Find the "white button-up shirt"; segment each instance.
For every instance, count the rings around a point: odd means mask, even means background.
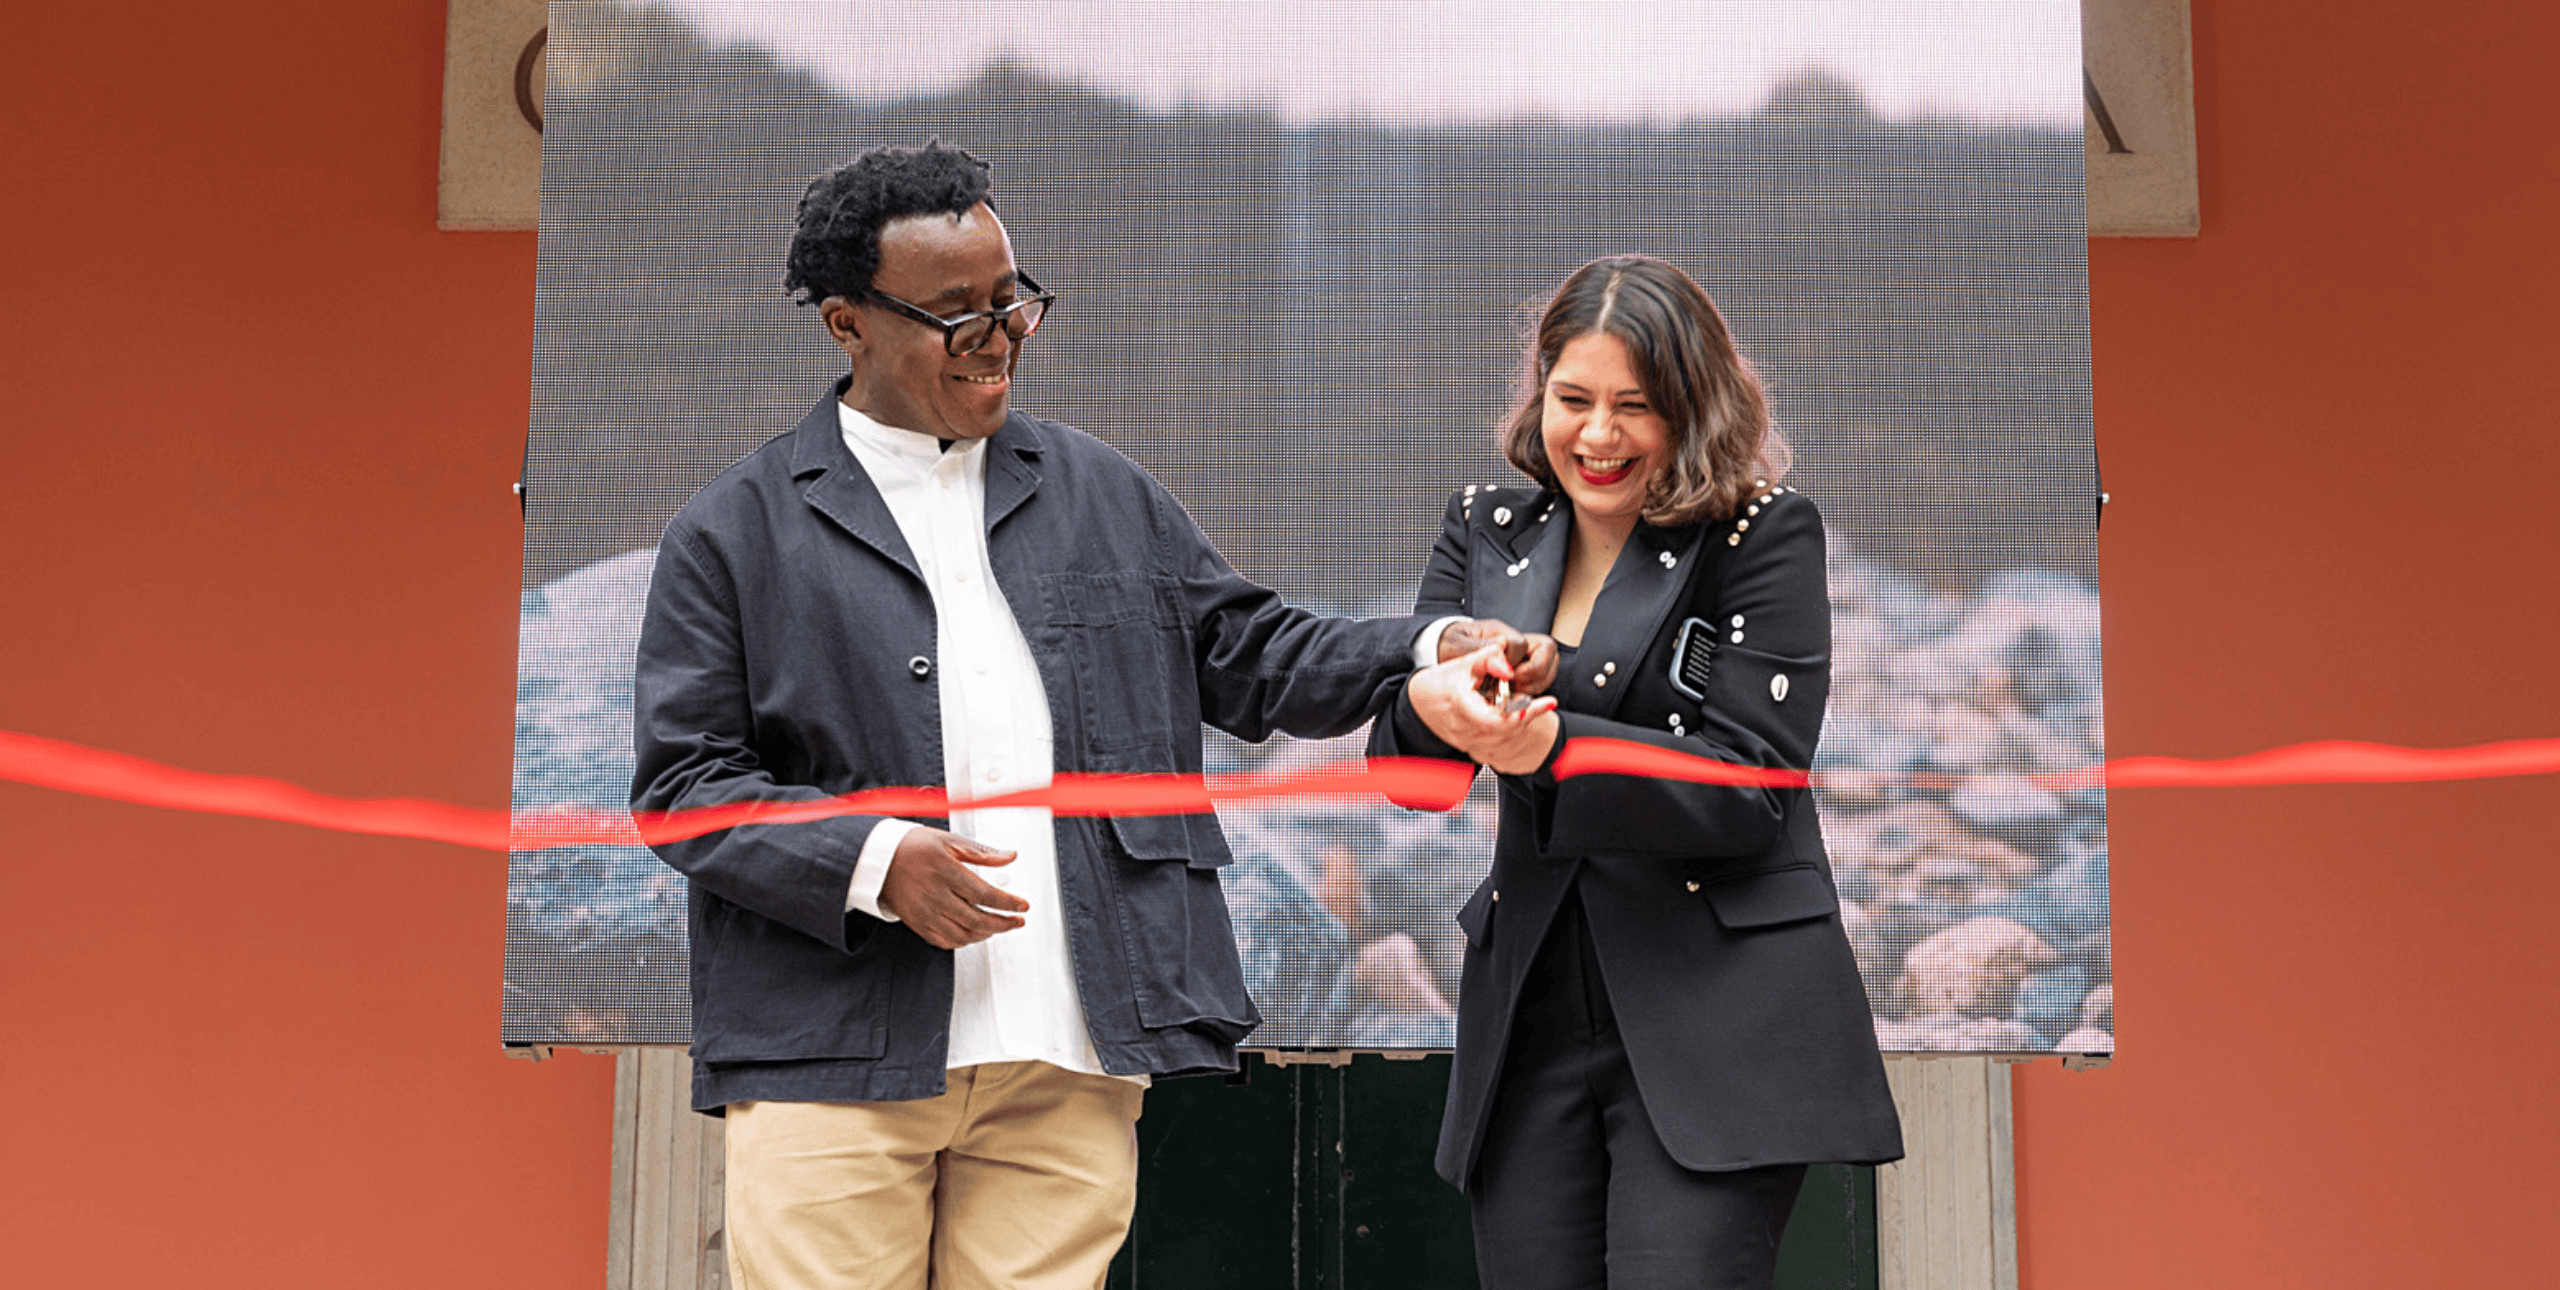
[[[1054,772],[1053,725],[1041,676],[1019,624],[992,575],[984,520],[985,440],[958,441],[946,449],[932,436],[883,425],[839,402],[839,418],[846,443],[885,501],[921,570],[936,610],[936,666],[946,789],[955,801],[1047,786]],[[951,1069],[991,1062],[1038,1060],[1077,1072],[1104,1074],[1081,1007],[1062,909],[1052,815],[1047,809],[953,810],[951,832],[1017,854],[1010,865],[975,869],[981,878],[1029,902],[1025,925],[955,951],[955,984],[947,1064]],[[888,819],[868,835],[854,871],[846,908],[895,921],[877,902],[896,846],[917,824]]]

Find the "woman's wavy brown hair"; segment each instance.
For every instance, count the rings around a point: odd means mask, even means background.
[[[1757,480],[1778,481],[1791,463],[1791,452],[1774,425],[1761,382],[1748,362],[1735,351],[1724,319],[1706,292],[1677,266],[1650,256],[1622,255],[1591,261],[1568,277],[1539,316],[1527,353],[1520,399],[1504,434],[1505,455],[1514,466],[1549,487],[1559,486],[1543,446],[1544,385],[1566,343],[1603,330],[1627,344],[1650,407],[1663,417],[1673,435],[1672,458],[1650,489],[1642,519],[1666,527],[1731,517]]]

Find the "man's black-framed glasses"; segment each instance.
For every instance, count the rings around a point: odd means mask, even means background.
[[[920,323],[942,329],[946,353],[955,357],[973,354],[990,342],[1000,322],[1011,339],[1022,340],[1037,330],[1057,297],[1025,274],[1015,274],[1019,289],[1028,293],[1012,303],[997,309],[967,313],[947,318],[936,315],[912,303],[873,289],[867,296]]]

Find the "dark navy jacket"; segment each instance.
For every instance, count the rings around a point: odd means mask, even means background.
[[[1691,1170],[1723,1170],[1800,1162],[1886,1162],[1903,1150],[1860,972],[1845,937],[1812,792],[1609,775],[1554,778],[1553,759],[1535,774],[1502,777],[1493,871],[1458,916],[1467,936],[1451,1086],[1436,1162],[1444,1179],[1468,1187],[1502,1070],[1515,1002],[1566,892],[1578,894],[1643,1104],[1670,1156]],[[1555,681],[1562,737],[1626,740],[1761,768],[1810,768],[1828,697],[1830,634],[1823,525],[1813,502],[1786,489],[1754,495],[1734,519],[1675,528],[1638,524],[1606,578],[1571,668]],[[1552,489],[1471,489],[1451,500],[1417,598],[1420,612],[1496,617],[1525,632],[1549,629],[1561,587],[1572,508]],[[1400,688],[1393,715],[1372,729],[1373,755],[1457,756],[1420,723]]]
[[[932,598],[890,511],[841,439],[837,387],[790,432],[763,445],[699,492],[670,523],[659,550],[637,653],[635,810],[671,810],[744,800],[810,800],[872,787],[940,785],[943,771]],[[1052,714],[1057,772],[1200,772],[1203,721],[1251,741],[1277,730],[1310,737],[1347,733],[1380,708],[1411,667],[1409,649],[1427,618],[1329,619],[1293,609],[1231,569],[1162,486],[1118,452],[1078,430],[1015,412],[987,445],[985,512],[992,569],[1036,659]],[[655,849],[689,880],[695,1106],[706,1111],[749,1096],[835,1101],[910,1100],[942,1092],[953,991],[953,959],[904,927],[844,909],[852,869],[876,816],[847,816],[810,823],[739,828]],[[1080,997],[1104,1068],[1123,1074],[1233,1069],[1236,1044],[1261,1020],[1247,992],[1216,870],[1233,858],[1213,815],[1056,820],[1059,879]]]

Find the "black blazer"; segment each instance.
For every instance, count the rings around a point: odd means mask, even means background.
[[[700,490],[665,530],[646,604],[635,667],[636,810],[673,810],[741,800],[811,800],[871,787],[940,784],[944,775],[932,597],[887,505],[843,442],[835,402],[841,383],[790,432],[767,443]],[[1171,496],[1138,466],[1082,431],[1014,412],[987,445],[985,515],[993,573],[1028,640],[1049,702],[1058,772],[1200,772],[1202,722],[1254,741],[1277,729],[1319,737],[1355,730],[1411,671],[1410,645],[1427,619],[1326,619],[1290,607],[1228,566]],[[905,927],[844,909],[852,868],[876,815],[798,824],[739,828],[654,848],[688,878],[696,1105],[714,1107],[720,1063],[822,1063],[822,1101],[912,1100],[944,1090],[953,960]],[[1232,858],[1214,815],[1056,820],[1059,878],[1080,997],[1100,1060],[1114,1074],[1234,1069],[1234,1046],[1260,1019],[1247,992],[1216,870]]]
[[[1780,1163],[1893,1161],[1903,1150],[1862,980],[1846,940],[1811,791],[1700,785],[1608,774],[1555,780],[1551,759],[1537,773],[1502,777],[1493,871],[1458,916],[1467,934],[1452,1080],[1436,1162],[1444,1179],[1469,1185],[1523,979],[1568,889],[1579,892],[1637,1084],[1668,1153],[1691,1170],[1728,1170]],[[1572,671],[1556,681],[1562,737],[1631,740],[1759,767],[1809,768],[1823,719],[1831,654],[1824,535],[1817,507],[1789,489],[1759,491],[1733,520],[1667,529],[1639,523],[1600,591]],[[1570,502],[1554,489],[1471,488],[1451,499],[1418,596],[1417,613],[1496,617],[1526,631],[1552,625],[1572,522]],[[1400,691],[1392,716],[1373,727],[1372,755],[1457,755],[1424,727]]]

